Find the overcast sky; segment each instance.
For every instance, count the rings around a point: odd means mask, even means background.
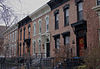
[[[16,15],[17,15],[22,18],[23,17],[29,14],[30,14],[36,10],[40,7],[47,3],[49,0],[8,0],[8,2],[7,2],[9,5],[10,6],[16,11]],[[0,23],[0,25],[1,25],[1,24]]]

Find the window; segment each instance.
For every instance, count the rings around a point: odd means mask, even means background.
[[[55,30],[58,29],[59,29],[59,13],[56,13],[55,16]]]
[[[46,32],[50,31],[49,30],[49,17],[46,17]]]
[[[36,52],[35,47],[36,49],[36,42],[34,40],[33,47],[33,51],[34,55]]]
[[[41,53],[41,40],[39,40],[39,53]]]
[[[68,45],[70,41],[70,37],[68,36],[64,36],[64,45]]]
[[[30,38],[30,35],[31,27],[29,23],[28,28],[28,38]]]
[[[83,4],[84,3],[80,2],[78,4],[78,20],[82,20],[83,18]]]
[[[15,31],[15,40],[16,42],[17,32],[17,31]]]
[[[39,33],[41,33],[41,20],[39,20]]]
[[[68,32],[63,32],[62,34],[64,41],[64,45],[69,45],[70,43],[70,31],[66,31]]]
[[[55,42],[56,40],[55,44],[56,42],[55,48],[59,49],[60,45],[60,38],[56,38]]]
[[[59,49],[60,45],[60,37],[55,37],[55,48],[58,49]]]
[[[20,44],[20,57],[21,55],[21,42]]]
[[[24,26],[24,41],[25,39],[25,34],[26,28]]]
[[[10,42],[12,40],[11,37],[11,32],[10,35]]]
[[[97,0],[97,5],[100,5],[100,0]]]
[[[65,9],[64,12],[64,26],[70,25],[69,24],[69,9]]]
[[[20,40],[22,40],[22,29],[20,29]]]
[[[34,23],[34,37],[36,34],[36,23]]]
[[[14,41],[14,32],[12,32],[12,41]]]

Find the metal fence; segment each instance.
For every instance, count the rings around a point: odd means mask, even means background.
[[[28,60],[23,58],[0,58],[0,69],[77,69],[77,66],[81,65],[81,63],[85,63],[79,58],[76,58],[66,59],[64,62],[60,63],[61,62],[57,63],[54,62],[55,58],[29,58]]]

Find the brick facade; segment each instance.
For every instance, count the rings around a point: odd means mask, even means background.
[[[17,40],[18,36],[17,38],[18,29],[18,25],[16,24],[13,25],[4,31],[6,32],[3,33],[4,37],[4,45],[3,43],[4,49],[4,56],[9,57],[16,57],[17,55]]]
[[[18,28],[19,34],[19,56],[23,56],[24,46],[22,45],[25,45],[25,52],[26,56],[28,52],[27,44],[28,46],[29,44],[26,43],[29,41],[30,45],[29,49],[30,49],[29,52],[31,56],[40,57],[38,56],[49,57],[55,57],[54,50],[57,47],[54,45],[57,45],[55,41],[57,40],[55,39],[59,37],[60,46],[64,45],[65,41],[64,39],[69,40],[67,42],[69,41],[70,49],[69,49],[72,56],[81,56],[82,53],[80,49],[84,49],[91,48],[93,46],[98,46],[99,39],[98,36],[99,22],[99,18],[96,13],[92,8],[95,6],[96,6],[96,0],[92,0],[91,2],[88,0],[62,0],[57,1],[55,0],[51,0],[45,5],[40,8],[36,11],[29,15],[27,19],[27,16],[26,18],[19,22],[19,30]],[[64,8],[70,9],[69,10],[69,14],[68,12],[69,18],[69,24],[66,26],[64,26],[65,21],[64,18]],[[55,13],[57,13],[59,14],[58,18],[59,24],[59,29],[55,29]],[[81,8],[82,12],[82,16],[83,16],[82,20],[78,20],[80,19],[78,14],[79,14],[80,9],[78,12],[78,4],[81,3],[82,3],[82,7]],[[46,23],[45,19],[48,15],[49,19],[49,30],[50,31],[46,32]],[[28,27],[30,23],[30,38],[28,38],[29,33],[28,32]],[[25,38],[25,40],[23,40],[24,31],[24,27],[26,27]],[[39,21],[41,21],[41,33],[39,33],[39,29],[40,25],[39,26]],[[36,31],[34,35],[34,32],[34,25],[36,25]],[[21,36],[22,36],[20,41],[20,31],[22,28],[22,32]],[[83,41],[83,44],[80,44],[81,40]],[[67,37],[65,38],[65,36],[69,36]],[[40,40],[40,44],[39,46],[39,42]],[[35,45],[34,47],[34,43],[35,41]]]

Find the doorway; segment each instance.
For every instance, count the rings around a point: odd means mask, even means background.
[[[46,43],[46,57],[50,57],[50,43]]]

